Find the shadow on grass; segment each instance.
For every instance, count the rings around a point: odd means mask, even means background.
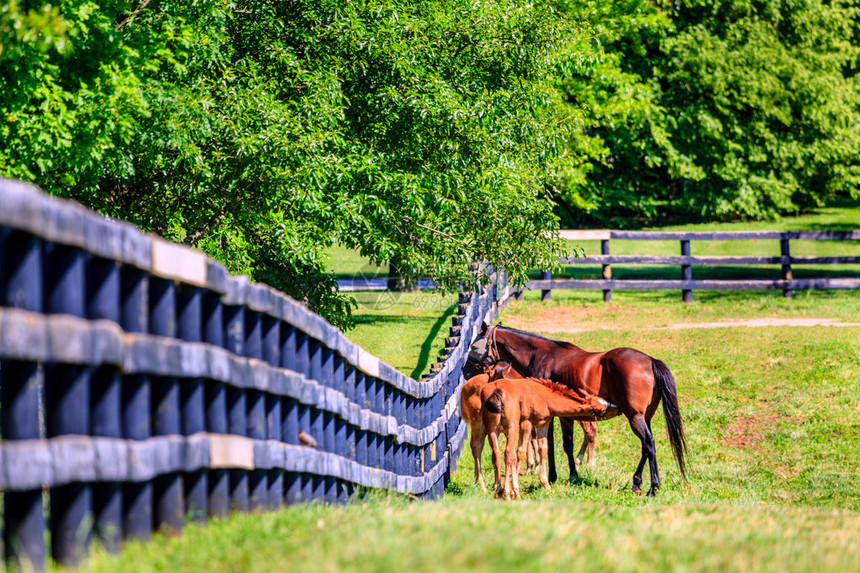
[[[595,487],[595,488],[600,486],[599,480],[589,476],[584,476],[579,472],[578,475],[569,477],[567,481],[570,485],[586,487]]]
[[[431,354],[438,334],[443,325],[446,321],[450,322],[450,318],[456,309],[456,304],[446,310],[435,322],[421,346],[417,363],[415,369],[411,372],[411,377],[416,379],[420,377],[422,373],[426,372],[429,364]]]

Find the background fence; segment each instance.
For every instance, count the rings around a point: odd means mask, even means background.
[[[421,382],[410,379],[348,341],[341,332],[284,294],[226,272],[224,267],[200,253],[141,232],[133,225],[109,220],[73,203],[51,198],[28,184],[0,179],[0,479],[4,558],[15,567],[26,561],[42,569],[48,552],[62,565],[79,562],[93,539],[114,550],[124,538],[146,538],[159,528],[179,530],[186,519],[201,521],[233,511],[261,510],[308,500],[343,502],[359,487],[387,488],[424,498],[441,497],[467,433],[458,411],[462,366],[482,320],[490,320],[511,294],[502,277],[482,292],[463,293],[443,355]]]
[[[677,289],[682,291],[682,300],[691,302],[693,290],[751,290],[782,289],[785,297],[791,297],[795,289],[860,289],[860,277],[846,277],[832,278],[822,277],[794,278],[791,265],[823,265],[860,264],[860,256],[808,257],[791,256],[790,240],[860,240],[860,230],[836,231],[823,230],[809,231],[678,232],[625,231],[609,230],[577,231],[568,230],[560,232],[563,238],[574,241],[600,240],[602,254],[562,260],[563,265],[602,265],[602,279],[553,279],[549,271],[544,271],[540,280],[534,280],[529,283],[529,289],[540,289],[544,300],[550,298],[552,289],[602,289],[605,301],[610,301],[612,290]],[[780,240],[780,256],[691,256],[691,242],[705,240]],[[744,265],[781,265],[781,278],[710,279],[706,280],[692,278],[693,265],[711,266]],[[638,241],[680,241],[680,256],[634,255],[610,255],[610,239]],[[616,280],[612,278],[612,264],[637,265],[668,265],[681,266],[681,279]]]

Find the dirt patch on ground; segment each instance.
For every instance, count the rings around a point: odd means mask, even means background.
[[[762,453],[761,444],[768,429],[782,421],[803,422],[804,418],[797,416],[786,417],[778,416],[742,416],[734,420],[727,428],[725,437],[719,441],[723,444],[732,447]]]

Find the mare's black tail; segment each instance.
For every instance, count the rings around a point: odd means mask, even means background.
[[[655,377],[656,384],[662,399],[663,409],[670,441],[673,451],[683,477],[686,481],[685,456],[686,442],[683,430],[682,421],[677,400],[675,381],[671,372],[665,363],[657,359],[652,359],[652,371]]]

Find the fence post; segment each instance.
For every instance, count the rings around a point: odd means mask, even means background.
[[[44,539],[45,527],[41,488],[35,490],[6,492],[4,498],[3,517],[5,521],[3,532],[7,561],[11,568],[21,570],[30,567],[38,571],[44,570],[46,553]],[[4,440],[27,440],[40,439],[39,406],[43,372],[42,367],[37,364],[7,360],[3,362],[3,368],[0,372],[0,401],[2,405],[2,431]]]
[[[337,448],[336,440],[335,415],[327,410],[321,410],[322,422],[322,434],[316,437],[325,452],[341,455]],[[324,388],[335,388],[334,377],[334,352],[324,344],[320,343],[320,369],[318,381]],[[332,476],[323,476],[323,498],[328,503],[333,503],[337,501],[337,479]]]
[[[790,260],[790,255],[789,238],[788,234],[784,234],[780,241],[782,264],[782,279],[786,281],[791,281],[793,277]],[[788,282],[783,289],[783,294],[785,298],[793,298],[793,290]]]
[[[86,262],[87,316],[90,320],[104,319],[120,323],[120,268],[115,261],[90,256]],[[121,438],[120,413],[121,404],[120,391],[120,374],[114,366],[104,366],[95,370],[92,376],[90,391],[92,406],[91,416],[92,434],[100,437]],[[109,552],[119,551],[122,517],[122,488],[120,482],[101,482],[93,485],[93,533]]]
[[[349,450],[347,442],[347,422],[339,415],[333,415],[333,438],[334,452],[340,456],[349,459]],[[342,356],[338,352],[333,352],[332,381],[332,387],[347,397],[345,362]],[[338,478],[335,484],[336,489],[335,494],[335,501],[339,503],[346,503],[348,496],[348,488],[347,483]]]
[[[611,264],[603,264],[602,269],[602,277],[604,281],[610,281],[612,278]],[[601,239],[601,254],[608,256],[610,253],[610,243],[609,239]],[[603,289],[603,298],[604,302],[611,302],[612,296],[612,291],[610,287],[609,289]]]
[[[262,359],[267,363],[276,368],[280,366],[280,342],[281,338],[280,321],[265,313],[262,317]],[[269,440],[285,441],[282,435],[285,414],[283,397],[275,394],[266,394],[266,412],[267,436]],[[272,468],[267,471],[267,507],[271,509],[277,509],[284,503],[284,471],[280,468]]]
[[[551,300],[551,288],[549,289],[542,289],[542,301],[547,301]],[[543,270],[541,276],[542,280],[551,280],[552,278],[551,271]]]
[[[284,321],[281,325],[280,342],[280,367],[298,372],[298,333],[297,329]],[[293,398],[285,398],[282,405],[283,410],[283,424],[280,440],[288,444],[294,445],[298,444],[299,422],[299,402]],[[300,474],[293,472],[286,472],[284,476],[284,503],[289,505],[298,502],[301,496],[301,485]]]
[[[245,308],[242,306],[224,305],[224,348],[238,357],[243,355],[245,338]],[[227,403],[228,433],[248,437],[248,421],[247,396],[244,389],[229,386],[226,393]],[[244,469],[229,469],[230,493],[230,511],[247,512],[249,507],[249,471]]]
[[[134,440],[145,440],[151,437],[150,404],[151,406],[150,381],[149,376],[133,375],[123,377],[121,388],[122,432],[124,438]],[[125,264],[121,269],[121,326],[127,333],[147,333],[149,329],[149,278],[146,272]],[[151,537],[153,525],[153,489],[150,480],[132,483],[125,483],[123,493],[123,538],[143,540]]]
[[[177,321],[179,339],[188,342],[200,342],[203,337],[203,293],[201,289],[187,284],[179,284],[177,292]],[[206,407],[204,380],[197,378],[180,380],[181,433],[187,436],[205,431],[205,413]],[[208,470],[202,469],[183,475],[186,512],[186,517],[193,521],[204,522],[208,513],[208,493],[209,487]]]
[[[50,364],[45,367],[45,415],[48,437],[67,435],[90,435],[90,390],[91,368],[64,364]],[[51,488],[50,501],[50,516],[52,556],[59,563],[69,567],[78,564],[87,554],[91,535],[92,487],[87,483],[72,483]],[[82,318],[86,316],[85,287],[85,259],[83,251],[47,242],[43,244],[44,262],[45,311],[49,313],[66,314]]]
[[[181,434],[179,380],[174,377],[152,377],[152,435],[163,436],[177,435]],[[155,528],[175,532],[181,531],[185,512],[183,478],[177,471],[155,477]],[[176,283],[172,280],[150,277],[150,330],[153,335],[176,338],[178,332],[177,319]]]
[[[226,396],[226,386],[222,381],[206,380],[204,389],[205,411],[205,428],[207,432],[218,434],[226,434],[228,430]],[[223,306],[220,294],[208,290],[203,293],[202,306],[202,329],[203,341],[219,348],[224,348]],[[210,469],[208,473],[207,496],[207,516],[216,517],[228,515],[229,509],[229,472],[225,469]]]
[[[692,274],[691,265],[684,262],[681,267],[683,281],[688,284],[692,281]],[[681,240],[681,255],[688,258],[691,254],[690,240]],[[682,289],[682,302],[692,302],[692,289]]]
[[[245,390],[247,410],[247,436],[256,440],[267,440],[266,405],[266,397],[263,391],[255,389]],[[263,354],[262,318],[261,313],[245,308],[244,337],[242,356],[253,359],[262,360]],[[249,509],[254,510],[265,507],[268,494],[268,471],[261,469],[250,470],[249,478]]]

